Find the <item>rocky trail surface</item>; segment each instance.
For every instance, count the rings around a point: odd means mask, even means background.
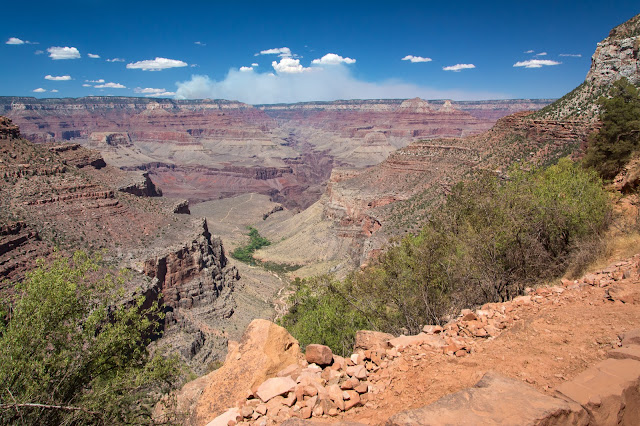
[[[507,302],[487,304],[474,311],[464,309],[456,319],[443,326],[427,325],[419,335],[398,337],[376,332],[358,332],[354,355],[346,359],[332,354],[327,347],[309,344],[305,357],[295,352],[298,344],[276,325],[252,323],[239,346],[233,344],[225,364],[220,370],[198,379],[201,389],[191,383],[191,414],[186,423],[209,425],[244,423],[260,425],[321,423],[406,425],[411,424],[582,424],[634,424],[640,412],[640,330],[640,254],[573,281],[561,280],[556,285],[529,289],[528,294]],[[251,373],[240,378],[234,375],[240,364],[269,353],[270,364],[258,375]],[[257,335],[276,328],[286,344],[268,343],[262,346],[253,344]],[[221,404],[206,389],[218,389],[224,376],[227,406]]]

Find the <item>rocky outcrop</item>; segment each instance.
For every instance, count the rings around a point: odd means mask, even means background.
[[[189,200],[184,200],[177,202],[173,207],[173,213],[178,214],[190,214],[189,204]]]
[[[596,51],[592,57],[592,65],[586,77],[586,82],[595,86],[610,86],[612,83],[621,78],[626,78],[632,83],[637,85],[640,84],[640,14],[630,20],[612,29],[608,37],[597,45]]]
[[[173,249],[167,250],[162,254],[146,260],[143,267],[143,273],[155,281],[158,293],[162,293],[164,304],[173,310],[165,319],[169,322],[181,319],[179,309],[189,309],[212,304],[225,288],[232,288],[234,280],[238,278],[237,268],[233,267],[227,268],[227,261],[220,238],[213,238],[209,232],[206,220],[202,219],[200,233],[191,240]]]
[[[99,170],[107,165],[99,152],[87,149],[78,144],[56,144],[49,147],[49,150],[58,154],[62,159],[64,163],[80,168],[90,166]]]
[[[151,180],[148,172],[143,172],[132,182],[123,185],[118,188],[119,191],[142,197],[157,197],[162,196],[162,191],[158,188],[155,185]],[[188,210],[188,202],[187,204],[187,212]]]
[[[596,101],[600,97],[607,94],[610,86],[619,79],[625,78],[635,85],[640,84],[640,15],[636,15],[628,21],[614,28],[607,38],[598,43],[596,50],[592,57],[591,67],[584,82],[574,90],[552,104],[544,108],[536,116],[544,118],[558,120],[573,120],[596,121],[599,114],[599,107]]]
[[[18,281],[24,278],[24,272],[34,267],[38,258],[45,257],[51,252],[52,248],[42,240],[37,231],[29,226],[23,221],[4,224],[0,225],[0,294],[12,293],[13,289],[10,282]]]
[[[187,383],[177,395],[178,410],[185,410],[190,414],[185,424],[196,425],[204,425],[253,392],[257,390],[259,385],[269,378],[275,377],[278,372],[288,367],[297,365],[302,360],[298,343],[285,329],[265,320],[254,320],[249,324],[239,343],[230,343],[227,357],[222,367],[192,382]]]
[[[8,139],[19,138],[20,134],[19,127],[13,124],[11,119],[4,117],[0,117],[0,139]]]

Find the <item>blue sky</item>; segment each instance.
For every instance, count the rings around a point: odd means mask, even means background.
[[[496,2],[460,1],[296,1],[122,1],[83,0],[79,1],[12,1],[3,3],[3,24],[0,29],[0,96],[75,97],[94,95],[155,96],[186,98],[227,98],[252,103],[266,103],[363,98],[406,98],[418,96],[428,99],[552,98],[561,96],[584,81],[596,43],[606,37],[611,28],[640,12],[638,1],[500,1]]]

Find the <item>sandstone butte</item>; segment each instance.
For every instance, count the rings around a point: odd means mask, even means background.
[[[306,358],[300,351],[296,341],[283,328],[264,320],[255,320],[247,329],[240,344],[232,343],[225,364],[218,370],[187,384],[177,395],[178,406],[189,414],[185,424],[214,426],[239,424],[272,425],[338,424],[435,425],[461,424],[566,425],[635,425],[640,417],[640,300],[640,254],[572,281],[563,279],[552,285],[527,290],[527,294],[508,302],[487,304],[475,310],[463,310],[456,319],[443,326],[426,325],[422,333],[414,336],[395,336],[371,331],[358,332],[355,353],[347,359],[334,355],[332,363],[323,367],[306,361],[327,353],[329,348],[314,345]]]

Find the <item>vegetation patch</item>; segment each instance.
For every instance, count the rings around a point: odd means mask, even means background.
[[[595,168],[600,174],[603,179],[612,179],[622,170],[632,157],[640,148],[640,93],[636,87],[624,78],[615,82],[611,90],[611,98],[602,97],[598,102],[601,107],[601,116],[602,128],[591,136],[584,161],[586,166]]]
[[[231,254],[232,257],[243,262],[255,265],[256,261],[253,256],[253,253],[257,250],[263,247],[268,246],[272,243],[269,240],[261,236],[256,228],[248,227],[249,231],[248,235],[250,239],[247,245],[236,248]]]
[[[348,353],[353,346],[355,331],[363,328],[383,331],[395,334],[406,333],[418,334],[424,324],[446,323],[452,314],[463,308],[508,300],[523,293],[525,288],[561,275],[572,268],[577,271],[597,255],[601,235],[607,227],[610,216],[609,197],[595,171],[585,169],[567,159],[562,159],[556,165],[527,172],[513,168],[505,182],[489,173],[479,174],[473,179],[456,185],[443,206],[436,211],[418,234],[405,237],[388,248],[375,263],[341,281],[326,277],[297,281],[290,303],[290,311],[280,322],[304,345],[312,342],[326,344],[338,353]]]
[[[156,303],[145,309],[143,296],[128,304],[117,303],[121,297],[119,280],[109,276],[97,279],[97,260],[82,253],[76,253],[72,261],[60,258],[49,265],[42,263],[28,275],[24,283],[18,286],[21,295],[12,303],[5,302],[0,320],[0,424],[152,424],[152,409],[161,397],[177,387],[182,372],[176,358],[166,358],[149,352],[147,348],[152,336],[158,334],[159,321],[163,316],[160,306]]]
[[[268,261],[265,262],[254,258],[253,253],[260,248],[271,245],[271,242],[267,239],[261,236],[256,228],[252,227],[248,227],[249,231],[248,235],[250,239],[247,245],[236,248],[231,254],[232,257],[245,263],[255,266],[260,266],[267,270],[277,273],[286,273],[294,271],[302,267],[302,265],[294,265],[284,264]]]

